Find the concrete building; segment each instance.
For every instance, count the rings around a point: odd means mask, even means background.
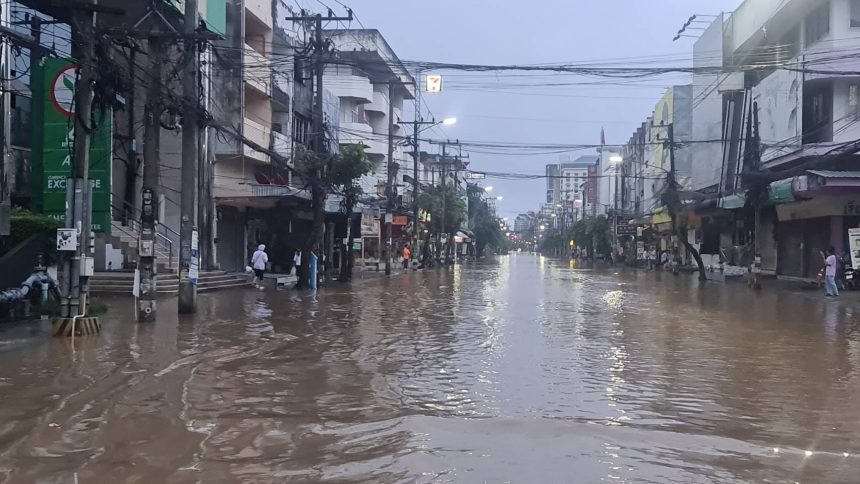
[[[724,22],[725,67],[729,74],[721,85],[726,111],[724,139],[720,206],[731,211],[732,229],[721,231],[720,246],[740,246],[753,240],[761,255],[764,270],[786,277],[814,277],[821,265],[820,251],[831,245],[840,253],[848,244],[848,228],[860,225],[860,214],[853,208],[860,189],[854,175],[860,159],[855,141],[860,137],[860,75],[860,61],[855,56],[839,54],[860,48],[860,39],[855,34],[860,25],[860,2],[849,0],[747,0]],[[784,178],[768,185],[769,201],[761,206],[749,198],[761,188],[744,173],[763,170],[771,179]],[[774,66],[770,69],[738,71],[735,67],[750,64]],[[747,127],[756,123],[760,139],[749,139]],[[747,156],[751,150],[758,156]]]
[[[327,65],[324,83],[339,101],[340,119],[339,135],[341,144],[364,144],[366,153],[376,166],[375,172],[360,181],[366,195],[383,198],[388,172],[389,106],[393,108],[393,133],[395,141],[393,164],[397,170],[396,188],[403,204],[407,206],[411,203],[411,190],[405,190],[404,176],[412,177],[413,159],[404,149],[404,138],[409,135],[403,125],[402,115],[404,102],[415,99],[415,81],[378,30],[353,30],[328,30],[323,33],[332,43],[343,64]]]
[[[249,255],[258,244],[265,243],[273,250],[281,268],[288,267],[291,252],[299,244],[295,236],[306,231],[310,225],[309,195],[300,181],[292,178],[289,170],[295,150],[309,146],[312,99],[314,94],[297,52],[304,47],[307,35],[301,25],[284,20],[292,12],[283,0],[229,0],[227,18],[243,20],[229,22],[224,40],[216,43],[216,51],[222,60],[233,68],[213,72],[213,91],[218,93],[213,104],[213,116],[220,122],[230,127],[238,136],[214,135],[213,148],[214,155],[213,192],[217,207],[217,262],[226,270],[243,270]],[[244,140],[264,148],[261,152],[251,147]]]
[[[559,163],[546,165],[547,181],[547,206],[554,207],[559,224],[564,223],[565,227],[584,217],[593,213],[595,201],[593,197],[589,197],[590,187],[596,187],[597,180],[594,176],[594,169],[599,160],[598,156],[591,155],[581,156],[572,161],[569,156],[563,155],[559,157]]]

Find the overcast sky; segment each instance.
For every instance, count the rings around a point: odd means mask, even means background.
[[[351,7],[365,28],[378,28],[401,59],[476,64],[531,64],[667,56],[653,65],[664,65],[692,55],[693,38],[671,39],[691,14],[714,14],[735,9],[742,0],[536,0],[529,2],[505,0],[438,0],[430,1],[398,0],[340,0]],[[607,144],[624,144],[638,125],[649,115],[668,85],[691,83],[689,77],[676,74],[666,78],[641,81],[638,86],[616,86],[510,87],[510,82],[576,82],[589,79],[571,76],[543,78],[518,78],[512,73],[486,73],[478,77],[473,73],[441,72],[445,77],[445,93],[424,96],[436,117],[457,116],[458,124],[427,136],[470,140],[538,143],[599,144],[601,128],[605,128]],[[536,210],[545,198],[545,180],[488,180],[484,183],[495,187],[494,193],[505,197],[498,207],[499,215],[513,218],[519,211]],[[559,161],[557,154],[537,156],[507,156],[471,154],[472,170],[542,174],[545,164]],[[320,0],[297,0],[307,8],[320,10]],[[571,158],[595,152],[591,150],[570,154]],[[328,6],[339,7],[334,0],[323,0]],[[436,149],[425,144],[423,150]]]

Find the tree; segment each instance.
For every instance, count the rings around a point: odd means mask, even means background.
[[[579,247],[584,247],[592,257],[598,254],[609,254],[611,250],[610,226],[605,216],[597,216],[584,219],[577,222],[570,231],[568,235],[570,240],[574,240]],[[563,239],[561,243],[567,243]]]
[[[329,173],[330,182],[333,188],[341,192],[343,199],[341,204],[346,216],[347,224],[347,243],[342,251],[340,281],[347,282],[351,280],[353,264],[352,252],[353,236],[351,229],[353,210],[363,192],[361,186],[357,183],[360,178],[373,172],[373,164],[368,158],[362,145],[358,144],[342,146],[341,154],[333,159]]]
[[[312,230],[302,242],[301,246],[302,256],[302,263],[296,268],[297,278],[296,289],[306,288],[310,278],[310,254],[322,254],[322,239],[325,215],[325,203],[328,191],[328,187],[325,178],[326,169],[334,158],[330,155],[323,155],[307,150],[299,150],[294,157],[294,163],[295,169],[304,182],[306,189],[310,189],[311,195],[311,206],[313,213]],[[318,274],[313,276],[317,278],[321,268],[318,263]]]
[[[689,242],[687,234],[688,228],[686,223],[678,223],[678,219],[677,215],[683,210],[683,203],[680,195],[679,188],[672,175],[670,178],[669,183],[665,192],[660,198],[667,208],[672,221],[672,226],[673,232],[696,261],[699,273],[699,279],[703,281],[707,280],[705,265],[698,250]]]
[[[467,215],[465,203],[457,194],[455,190],[449,187],[443,191],[442,187],[435,186],[427,189],[418,197],[419,208],[429,213],[431,218],[429,231],[424,246],[423,261],[426,262],[429,252],[429,238],[431,233],[437,234],[437,241],[442,233],[447,234],[450,239],[466,220]],[[437,256],[441,256],[441,244],[437,244]]]
[[[476,256],[482,257],[487,246],[499,248],[504,248],[506,242],[506,238],[500,227],[498,219],[482,196],[485,192],[482,188],[475,185],[469,185],[467,193],[468,197],[468,215],[471,227],[475,236]]]

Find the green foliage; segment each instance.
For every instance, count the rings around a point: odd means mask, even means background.
[[[374,166],[366,155],[364,146],[356,144],[342,146],[340,155],[334,156],[331,162],[329,170],[329,180],[332,185],[341,189],[353,188],[357,180],[364,176],[373,172]]]
[[[610,226],[607,220],[604,216],[598,216],[600,217],[583,219],[576,223],[569,233],[570,239],[575,240],[578,246],[587,248],[589,254],[607,254],[611,252]]]
[[[504,249],[507,243],[507,239],[499,224],[499,220],[490,209],[487,203],[482,197],[484,190],[476,185],[469,185],[467,193],[469,198],[469,217],[476,240],[476,249],[478,256],[482,255],[486,247],[491,247]]]
[[[467,217],[465,202],[455,192],[451,187],[447,187],[444,193],[445,216],[443,218],[443,194],[442,187],[430,187],[419,196],[418,204],[420,209],[427,211],[431,214],[431,231],[438,233],[452,233],[461,228]],[[442,228],[442,219],[445,218],[445,226]]]
[[[9,236],[0,238],[0,257],[7,252],[32,236],[38,234],[51,234],[63,225],[60,222],[42,214],[36,214],[23,209],[17,208],[12,211],[11,218],[11,231]],[[54,249],[53,244],[45,248],[53,252]]]
[[[91,300],[88,306],[87,312],[89,316],[97,316],[102,315],[108,312],[108,305],[101,301],[95,300]]]
[[[31,314],[35,315],[44,316],[56,317],[60,316],[62,307],[61,302],[53,299],[48,299],[45,303],[36,305],[31,308]]]

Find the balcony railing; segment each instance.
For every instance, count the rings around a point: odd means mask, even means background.
[[[256,51],[251,47],[246,44],[244,46],[245,58],[244,62],[245,68],[244,78],[246,83],[254,89],[267,96],[271,96],[272,76],[272,69],[270,60]]]
[[[273,24],[272,11],[272,4],[271,0],[246,0],[244,1],[246,12],[250,13],[257,21],[259,23],[271,29]]]
[[[244,123],[244,136],[249,140],[264,148],[269,148],[270,144],[270,129],[250,119],[245,118]],[[244,156],[266,163],[270,163],[270,157],[267,155],[251,148],[252,147],[244,146]]]

